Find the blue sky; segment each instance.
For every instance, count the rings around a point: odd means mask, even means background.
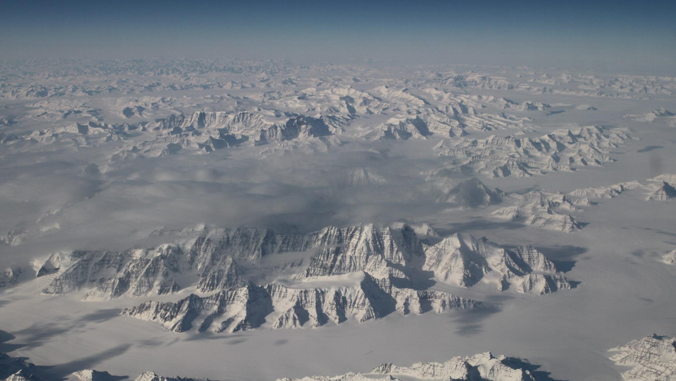
[[[157,57],[228,58],[281,58],[299,62],[349,62],[367,59],[390,60],[405,63],[468,63],[560,66],[593,69],[676,71],[676,1],[457,1],[208,1],[64,1],[4,0],[0,14],[0,58],[84,57],[103,58]]]

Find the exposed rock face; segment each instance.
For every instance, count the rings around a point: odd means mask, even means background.
[[[135,296],[151,294],[165,294],[177,291],[181,288],[174,278],[174,274],[179,273],[186,265],[181,248],[176,245],[163,245],[154,249],[134,249],[121,252],[97,251],[79,251],[71,253],[74,263],[60,273],[42,292],[48,294],[61,294],[84,289],[93,289],[85,296],[89,298],[109,298],[118,297],[125,294]]]
[[[560,289],[570,289],[571,285],[562,273],[557,272],[555,265],[542,254],[530,246],[523,246],[510,250],[499,247],[489,242],[485,238],[477,240],[467,234],[455,234],[430,247],[426,248],[425,252],[426,260],[423,269],[433,271],[436,278],[443,282],[464,287],[470,287],[480,282],[494,284],[498,290],[505,290],[512,286],[520,293],[531,293],[540,295],[556,291]]]
[[[327,136],[332,134],[330,127],[321,119],[305,116],[296,116],[287,120],[287,122],[282,125],[276,125],[267,130],[262,131],[260,137],[260,142],[292,140],[298,138],[306,138]]]
[[[559,193],[552,193],[540,191],[534,191],[523,195],[513,195],[519,200],[516,205],[511,206],[498,209],[491,214],[494,217],[501,219],[513,221],[520,221],[527,225],[530,225],[549,230],[565,232],[572,232],[582,229],[582,225],[576,221],[574,217],[568,214],[562,214],[556,211],[562,209],[573,211],[577,210],[577,205],[589,205],[590,201],[586,198],[580,199],[575,199]]]
[[[230,132],[246,134],[260,131],[261,129],[270,127],[272,123],[268,122],[262,115],[246,112],[231,113],[223,112],[202,112],[204,111],[191,114],[174,114],[166,118],[157,120],[149,128],[161,130],[173,130],[179,127],[181,130],[202,129],[226,129]]]
[[[209,264],[201,268],[201,277],[197,286],[198,290],[204,292],[208,292],[240,286],[242,284],[241,271],[235,262],[231,257],[227,256],[219,258],[219,261],[207,263]]]
[[[293,113],[280,114],[273,112],[228,112],[222,111],[212,112],[201,111],[190,114],[173,114],[165,118],[157,119],[153,123],[142,122],[136,125],[110,126],[98,126],[94,135],[90,126],[76,126],[64,131],[66,137],[76,134],[82,145],[100,144],[104,141],[122,140],[127,142],[122,149],[111,156],[112,162],[142,157],[157,157],[177,154],[182,151],[209,153],[224,148],[242,146],[256,146],[274,142],[282,144],[292,141],[301,141],[310,144],[317,138],[329,137],[339,130],[344,117],[331,115],[324,117],[315,117]],[[38,135],[31,138],[42,143],[51,143],[64,138],[57,134],[61,131],[45,131]],[[142,141],[130,140],[127,132],[132,130],[143,131],[145,137]]]
[[[321,289],[290,289],[281,285],[274,284],[263,286],[248,285],[241,288],[223,291],[208,297],[200,297],[194,294],[176,303],[148,302],[122,312],[128,316],[157,322],[174,332],[185,332],[196,326],[198,331],[233,332],[257,328],[268,322],[272,329],[286,328],[296,328],[304,326],[318,327],[331,322],[338,324],[350,319],[362,322],[383,317],[395,311],[405,314],[419,314],[431,311],[438,313],[455,308],[463,309],[476,307],[480,303],[438,291],[403,289],[393,286],[389,279],[377,279],[365,272],[358,286]]]
[[[305,251],[313,247],[310,237],[299,235],[289,235],[279,234],[269,229],[245,228],[223,229],[206,230],[197,239],[189,250],[190,261],[201,267],[208,268],[213,264],[220,263],[222,255],[227,255],[237,260],[244,260],[254,263],[258,263],[262,257],[273,254],[295,251]]]
[[[398,229],[389,227],[378,228],[373,225],[366,225],[344,228],[329,227],[311,235],[312,247],[318,247],[323,248],[310,261],[309,265],[295,277],[297,279],[344,274],[357,271],[366,271],[381,278],[391,274],[397,277],[406,277],[400,269],[410,266],[415,258],[424,255],[422,244],[411,226],[405,225]]]
[[[181,233],[198,235],[176,244],[165,244],[152,249],[133,249],[121,252],[96,251],[53,254],[40,271],[44,273],[60,272],[42,292],[56,294],[88,289],[85,298],[112,298],[120,296],[160,295],[175,292],[192,285],[200,294],[193,294],[177,302],[146,302],[124,311],[124,315],[160,323],[173,332],[196,331],[234,332],[266,326],[273,328],[319,327],[328,323],[338,324],[350,319],[362,322],[380,318],[394,312],[405,314],[440,313],[450,309],[476,307],[480,303],[439,291],[414,289],[413,273],[431,270],[440,281],[468,288],[480,282],[493,284],[501,291],[513,286],[517,292],[543,294],[571,287],[563,275],[557,272],[553,263],[531,247],[521,247],[511,250],[503,249],[483,239],[477,240],[468,235],[453,235],[432,246],[419,238],[414,228],[403,223],[385,227],[366,225],[342,228],[330,227],[306,235],[278,234],[270,230],[249,228],[186,230]],[[271,256],[281,256],[289,252],[308,252],[312,256],[283,266],[293,272],[288,279],[295,287],[274,283],[262,286],[246,282],[246,272],[236,262],[255,265]],[[430,226],[421,225],[418,229],[428,237],[436,235]],[[330,286],[331,282],[346,278],[350,283],[344,286]],[[320,282],[318,287],[303,287],[306,281]]]
[[[390,265],[407,266],[415,256],[423,256],[422,246],[413,229],[407,225],[397,228],[377,228],[371,225],[344,228],[329,227],[306,235],[286,235],[263,229],[247,228],[206,230],[194,240],[182,245],[168,244],[152,249],[135,249],[122,252],[92,251],[77,251],[70,254],[60,253],[51,257],[40,270],[39,275],[60,271],[60,274],[42,291],[49,294],[62,294],[82,289],[95,288],[86,296],[90,298],[111,298],[126,295],[134,296],[172,293],[188,285],[178,283],[179,274],[197,273],[198,280],[197,289],[203,293],[240,286],[244,283],[237,262],[258,264],[264,256],[289,252],[303,252],[314,249],[320,250],[296,278],[336,275],[359,271],[368,271],[379,276],[393,272],[404,277]]]
[[[406,140],[410,138],[416,138],[421,139],[433,134],[429,129],[426,122],[417,116],[416,118],[404,118],[406,119],[393,118],[389,120],[383,125],[381,127],[383,131],[382,135],[379,137],[382,139],[401,139]]]
[[[205,230],[195,241],[188,241],[182,245],[168,244],[152,249],[133,249],[121,252],[95,251],[77,251],[70,254],[60,253],[51,257],[39,271],[39,275],[56,271],[61,268],[61,273],[42,292],[50,294],[67,293],[81,289],[94,288],[86,297],[91,298],[112,298],[124,295],[136,296],[154,294],[158,295],[175,292],[190,284],[180,284],[177,280],[180,274],[196,273],[198,280],[197,288],[203,293],[242,285],[241,271],[235,260],[257,263],[262,256],[289,251],[304,251],[311,247],[308,237],[276,234],[270,230],[249,228]],[[62,269],[64,262],[68,265]]]
[[[439,233],[428,223],[417,223],[412,220],[408,220],[405,222],[401,222],[393,223],[390,227],[394,229],[401,229],[407,226],[411,228],[416,233],[417,237],[423,239],[433,237],[439,237]]]
[[[313,138],[332,135],[335,128],[326,123],[325,119],[301,115],[287,115],[283,122],[276,117],[269,118],[262,114],[246,112],[229,113],[225,112],[207,112],[201,111],[189,115],[183,114],[174,114],[167,118],[156,120],[151,128],[158,132],[156,139],[148,141],[141,146],[141,152],[153,155],[156,147],[169,144],[177,144],[182,147],[189,147],[201,149],[208,152],[228,147],[236,146],[249,142],[258,145],[274,142]]]
[[[373,274],[386,275],[395,270],[389,265],[407,266],[413,258],[423,254],[421,242],[412,227],[405,225],[396,228],[390,227],[379,228],[371,224],[342,228],[328,227],[316,232],[305,235],[284,235],[265,230],[239,228],[233,231],[221,230],[206,233],[196,240],[190,251],[190,257],[197,263],[215,264],[204,268],[222,268],[214,263],[219,263],[221,256],[228,255],[239,261],[258,263],[264,256],[289,252],[302,252],[310,250],[318,250],[301,272],[297,274],[296,279],[323,276],[339,275],[357,271],[368,271]]]
[[[638,340],[634,340],[622,346],[609,350],[616,353],[609,358],[617,364],[632,367],[631,369],[621,374],[625,381],[653,380],[660,381],[667,381],[676,378],[676,339],[654,334]]]
[[[430,362],[426,363],[416,363],[409,367],[398,366],[390,363],[382,364],[368,373],[348,373],[344,375],[331,377],[319,376],[307,377],[300,379],[283,378],[276,381],[354,381],[377,380],[398,380],[403,379],[469,381],[479,380],[512,381],[535,381],[536,379],[527,368],[529,364],[521,359],[502,356],[494,357],[491,353],[487,352],[465,357],[461,356],[455,357],[443,363]]]
[[[454,203],[463,208],[478,208],[500,203],[502,200],[502,193],[499,189],[493,190],[484,185],[481,181],[474,177],[458,184],[448,191],[441,194],[437,199],[438,202],[445,202]]]
[[[303,283],[290,287],[275,283],[262,286],[250,284],[237,288],[221,288],[219,292],[207,296],[191,295],[177,302],[148,302],[124,311],[125,315],[156,322],[175,332],[184,332],[196,327],[197,331],[234,332],[266,326],[273,328],[319,327],[330,322],[337,324],[349,319],[361,322],[380,318],[396,311],[402,314],[420,314],[431,310],[438,313],[454,308],[475,308],[479,303],[434,290],[418,290],[409,288],[412,282],[408,274],[412,271],[432,271],[440,281],[463,287],[470,287],[481,282],[495,285],[499,291],[512,287],[518,292],[540,295],[572,287],[563,274],[557,271],[555,265],[534,248],[527,246],[510,250],[502,248],[483,239],[475,239],[469,235],[455,234],[430,247],[421,241],[410,226],[403,224],[399,227],[376,228],[372,225],[343,228],[330,227],[294,240],[299,247],[319,249],[307,265],[292,277],[295,281],[328,280],[351,274],[361,274],[358,282],[347,286],[320,286],[316,288],[303,288]],[[198,239],[193,247],[204,247],[206,240]],[[258,253],[252,257],[239,252],[241,258],[259,259]],[[275,245],[271,253],[291,247]]]
[[[226,330],[232,332],[259,327],[264,321],[264,317],[272,311],[269,297],[260,286],[248,285],[241,288],[225,291],[203,298],[193,294],[177,303],[168,303],[148,302],[122,312],[126,315],[158,322],[162,324],[170,330],[176,332],[182,332],[190,330],[193,326],[193,322],[201,313],[208,315],[197,330],[205,331],[212,323],[215,317],[220,317],[230,305],[235,314],[224,319],[216,330],[220,332]]]

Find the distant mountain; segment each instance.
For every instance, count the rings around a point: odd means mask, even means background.
[[[415,363],[409,367],[399,366],[389,363],[383,364],[366,373],[349,373],[342,375],[330,377],[321,376],[305,377],[301,379],[282,378],[276,381],[356,381],[379,380],[397,381],[413,379],[418,380],[442,380],[465,381],[483,380],[506,381],[537,381],[529,369],[532,365],[521,359],[503,356],[494,357],[491,353],[487,352],[471,356],[458,356],[442,363],[433,362]]]
[[[447,191],[440,191],[441,195],[437,199],[438,202],[454,203],[463,208],[478,208],[500,203],[502,200],[503,192],[498,189],[493,190],[484,185],[482,182],[475,177],[460,183]]]

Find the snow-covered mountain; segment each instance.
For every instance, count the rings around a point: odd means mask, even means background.
[[[105,371],[100,371],[89,369],[80,370],[72,373],[71,377],[78,381],[113,381],[118,379],[119,377],[112,376],[112,375]]]
[[[436,362],[419,362],[409,366],[400,366],[390,363],[384,363],[367,372],[361,373],[348,373],[336,376],[315,376],[292,379],[288,378],[280,378],[276,381],[330,381],[407,380],[412,379],[429,381],[442,380],[472,381],[476,380],[513,381],[536,381],[540,379],[530,370],[538,367],[521,358],[504,356],[495,356],[489,352],[468,356],[456,356],[442,363]],[[36,369],[33,365],[22,360],[12,358],[3,353],[1,359],[3,366],[0,378],[11,369],[15,368],[10,364],[17,363],[21,369],[3,379],[3,381],[41,381],[45,377],[30,373],[29,368]],[[107,372],[88,369],[84,369],[71,373],[67,379],[71,381],[110,381],[122,379],[127,377],[114,376]],[[207,381],[202,379],[175,376],[171,377],[162,376],[152,371],[147,371],[140,374],[134,381]]]
[[[649,191],[647,198],[649,200],[665,201],[676,197],[676,188],[669,183],[662,181],[662,182],[650,184]]]
[[[463,167],[490,177],[504,177],[509,176],[526,177],[558,171],[570,171],[580,167],[601,165],[614,160],[609,156],[610,150],[624,144],[631,137],[626,129],[609,129],[599,126],[587,126],[573,129],[560,129],[538,138],[500,137],[494,135],[484,139],[475,139],[461,138],[453,141],[440,143],[434,148],[440,156],[454,159],[452,163],[444,167],[445,170],[456,169],[459,173]]]
[[[673,250],[663,255],[662,258],[661,258],[664,263],[673,265],[676,264],[676,249]]]
[[[570,211],[574,211],[578,210],[578,206],[585,205],[590,205],[590,201],[586,198],[571,198],[563,194],[540,191],[533,191],[523,195],[512,195],[512,197],[518,199],[516,205],[500,208],[491,213],[492,216],[501,219],[511,221],[520,221],[527,225],[530,225],[544,229],[565,232],[573,232],[582,229],[582,226],[572,215],[560,212],[560,210]]]
[[[198,331],[233,332],[267,326],[274,328],[318,327],[330,323],[337,324],[349,319],[361,322],[379,318],[394,312],[403,314],[440,313],[449,309],[477,307],[478,302],[431,289],[418,289],[416,283],[423,271],[429,271],[441,282],[463,287],[471,287],[479,283],[490,283],[500,291],[512,288],[517,292],[540,295],[571,287],[565,276],[541,253],[529,246],[506,249],[466,234],[455,234],[433,245],[418,237],[414,228],[406,224],[396,224],[389,227],[363,225],[344,228],[330,227],[305,235],[278,234],[270,230],[249,228],[196,230],[191,233],[197,236],[172,244],[166,244],[150,249],[132,249],[120,252],[100,251],[81,251],[53,254],[38,271],[38,275],[57,273],[42,293],[49,294],[83,293],[87,300],[103,300],[127,295],[132,296],[164,295],[190,289],[194,292],[177,302],[147,302],[125,310],[124,315],[160,323],[171,331],[184,332],[194,328]],[[247,280],[253,273],[248,268],[275,258],[279,282],[257,285]],[[305,259],[284,261],[285,253],[307,252]],[[308,289],[307,282],[320,282]],[[431,236],[427,228],[424,237]]]
[[[168,377],[160,376],[154,372],[148,371],[150,372],[145,372],[140,375],[133,380],[136,381],[199,381],[192,378],[186,378],[177,376],[175,377]]]
[[[628,114],[623,116],[623,118],[632,119],[641,122],[645,122],[650,123],[654,122],[658,118],[670,117],[674,117],[675,114],[664,108],[659,108],[652,111],[642,114]]]
[[[162,324],[167,329],[174,332],[184,332],[195,328],[199,332],[208,331],[232,333],[261,327],[265,325],[273,329],[308,327],[318,327],[329,323],[338,324],[348,320],[354,320],[361,323],[366,321],[383,317],[394,312],[404,314],[420,314],[430,311],[439,313],[452,309],[464,309],[477,307],[479,303],[439,291],[404,289],[393,286],[389,278],[376,279],[364,271],[357,285],[350,287],[302,289],[292,289],[279,285],[256,286],[251,284],[239,288],[226,290],[206,297],[201,297],[193,294],[177,302],[147,302],[124,311],[125,315]]]
[[[352,61],[348,64],[319,64],[269,60],[206,60],[192,59],[3,61],[0,65],[0,338],[1,381],[103,380],[176,381],[160,375],[262,380],[306,374],[339,374],[390,359],[399,363],[448,358],[445,354],[509,349],[542,363],[542,371],[517,359],[485,354],[405,367],[385,364],[367,373],[312,377],[307,380],[430,379],[538,379],[548,372],[560,379],[615,379],[623,369],[592,353],[612,346],[617,332],[639,336],[646,330],[668,332],[676,311],[673,300],[676,175],[672,175],[676,149],[674,104],[676,77],[582,72],[558,68],[457,65],[400,65],[394,62]],[[635,367],[634,379],[658,379],[669,366],[671,338],[651,337],[618,350],[613,358]],[[45,366],[29,366],[23,356],[39,359]]]
[[[587,188],[578,189],[570,193],[570,195],[578,197],[597,198],[613,198],[628,190],[630,190],[642,187],[640,183],[636,181],[631,181],[633,182],[620,183],[608,186],[604,186]]]
[[[448,202],[456,204],[461,207],[466,208],[478,208],[500,203],[502,200],[503,192],[498,189],[493,190],[484,185],[478,178],[474,177],[456,185],[452,188],[446,191],[442,190],[437,200],[439,202]]]
[[[43,291],[47,294],[61,294],[84,289],[91,289],[84,298],[112,298],[124,295],[159,295],[172,293],[191,285],[192,278],[187,274],[195,274],[197,291],[210,292],[244,285],[242,271],[238,264],[256,264],[268,256],[292,252],[316,252],[308,261],[288,264],[297,268],[295,278],[300,279],[313,277],[338,275],[361,271],[368,271],[381,277],[391,274],[404,279],[406,274],[395,267],[404,268],[423,255],[422,243],[411,226],[403,225],[398,228],[377,228],[373,224],[343,228],[329,227],[306,235],[280,234],[268,229],[245,228],[229,229],[205,229],[195,238],[176,244],[167,244],[151,249],[132,249],[121,252],[97,251],[79,251],[53,254],[38,271],[39,276],[58,271],[57,275]]]
[[[669,380],[676,376],[676,339],[654,334],[641,339],[633,340],[626,344],[609,350],[615,353],[609,358],[615,363],[623,366],[632,368],[622,373],[622,378],[627,381],[652,380]]]
[[[306,377],[298,379],[283,378],[276,381],[332,381],[403,380],[413,379],[420,380],[449,380],[468,381],[473,380],[528,381],[535,381],[536,379],[527,368],[530,364],[520,359],[503,356],[494,357],[490,352],[486,352],[472,356],[458,356],[442,363],[432,362],[416,363],[408,367],[385,363],[366,373],[350,373],[332,377],[320,376]]]
[[[529,246],[510,251],[466,235],[453,235],[432,246],[418,236],[414,228],[406,224],[379,227],[370,224],[343,228],[329,227],[306,235],[280,234],[268,229],[243,228],[231,229],[210,229],[205,227],[193,238],[148,249],[131,249],[120,252],[102,251],[78,251],[52,254],[38,270],[38,277],[56,272],[56,277],[41,291],[46,294],[64,294],[79,291],[85,291],[84,299],[96,300],[115,298],[124,295],[135,296],[171,294],[193,286],[200,293],[228,290],[249,290],[252,286],[247,284],[247,266],[258,264],[270,257],[278,257],[282,264],[276,267],[280,275],[291,273],[290,280],[299,281],[364,272],[367,279],[392,280],[400,284],[411,285],[411,276],[421,270],[434,271],[436,276],[461,286],[468,287],[482,280],[494,279],[499,290],[508,289],[510,282],[516,282],[516,291],[541,294],[569,287],[565,279],[545,257]],[[284,263],[284,253],[308,252],[304,259],[291,259]]]
[[[570,289],[571,285],[562,273],[558,272],[554,264],[543,255],[531,246],[518,247],[512,250],[502,248],[489,242],[485,238],[477,239],[465,234],[456,234],[443,240],[438,243],[425,249],[426,260],[423,269],[434,272],[435,277],[443,282],[464,287],[470,287],[478,283],[488,283],[493,285],[499,290],[505,290],[513,286],[520,293],[546,294],[561,289]]]

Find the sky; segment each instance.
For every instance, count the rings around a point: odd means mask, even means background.
[[[296,62],[333,62],[338,63],[371,60],[417,64],[465,64],[554,66],[592,70],[639,71],[670,74],[676,71],[676,2],[672,1],[454,1],[212,1],[208,0],[196,1],[74,1],[4,0],[0,14],[0,59],[47,58],[146,58],[153,57],[176,58],[236,59],[261,58],[286,59]]]

